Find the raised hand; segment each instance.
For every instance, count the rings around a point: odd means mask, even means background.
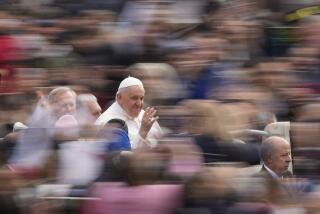
[[[145,139],[151,128],[155,121],[157,121],[159,117],[157,116],[156,115],[157,110],[153,107],[147,107],[143,115],[143,116],[140,129],[139,132],[140,136]]]

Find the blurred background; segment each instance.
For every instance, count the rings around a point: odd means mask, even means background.
[[[320,110],[320,3],[316,0],[76,0],[0,0],[0,116],[1,162],[5,167],[17,140],[15,122],[27,124],[40,101],[52,89],[58,86],[67,86],[79,93],[93,93],[104,112],[114,100],[119,83],[129,75],[139,78],[146,88],[145,106],[155,106],[159,116],[159,123],[167,135],[160,142],[161,148],[127,155],[115,155],[118,162],[114,167],[112,155],[106,159],[113,164],[105,168],[116,175],[118,181],[144,189],[135,189],[131,196],[124,187],[119,204],[138,204],[146,197],[141,194],[141,201],[136,198],[139,193],[157,191],[145,184],[175,184],[177,189],[163,190],[167,208],[152,204],[157,210],[144,213],[271,213],[275,212],[292,213],[308,213],[319,211],[317,200],[320,165],[319,154]],[[95,186],[97,180],[84,178],[85,182],[51,180],[63,168],[58,165],[57,157],[53,156],[45,167],[49,171],[41,176],[24,181],[0,173],[0,213],[106,213],[106,207],[97,201],[102,200],[112,203],[110,198],[104,197],[122,185]],[[293,171],[302,179],[311,179],[314,191],[306,197],[299,195],[283,199],[279,191],[264,191],[270,187],[248,176],[254,171],[249,166],[260,164],[259,150],[261,142],[267,134],[280,136],[290,141],[293,158]],[[53,194],[50,186],[40,186],[49,183],[69,186],[53,186],[54,191],[63,190]],[[67,194],[60,193],[80,185],[79,189]],[[128,209],[109,213],[136,213]],[[77,163],[79,156],[75,153],[71,162]],[[83,174],[95,174],[91,170],[78,173]],[[51,150],[55,152],[63,150],[62,146]],[[66,171],[77,171],[71,166]],[[266,198],[272,201],[271,205],[266,203]],[[172,191],[169,198],[165,194]]]

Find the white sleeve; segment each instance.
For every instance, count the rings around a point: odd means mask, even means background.
[[[149,147],[151,148],[156,146],[158,142],[158,140],[164,135],[160,126],[157,122],[155,123],[154,123],[149,133],[148,134],[146,139],[143,139],[138,133],[135,135],[130,137],[132,138],[131,143],[132,149],[140,148],[145,147]]]

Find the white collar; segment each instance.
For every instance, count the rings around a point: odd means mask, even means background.
[[[120,105],[116,100],[115,103],[117,108],[120,112],[120,114],[124,115],[128,120],[132,120],[134,121],[138,120],[140,113],[141,115],[142,109],[140,112],[138,116],[134,118],[133,118],[127,114],[127,113]]]

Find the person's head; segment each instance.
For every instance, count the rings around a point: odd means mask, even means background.
[[[261,157],[265,165],[272,170],[278,175],[280,176],[284,174],[288,169],[289,165],[291,161],[291,155],[290,144],[284,139],[280,137],[274,136],[272,136],[263,141],[263,142],[261,146]]]
[[[77,107],[81,114],[83,111],[86,112],[89,116],[89,117],[83,119],[90,120],[86,122],[94,122],[101,114],[102,109],[101,108],[98,102],[96,97],[92,94],[79,94],[77,98]]]
[[[69,114],[70,115],[74,115],[76,111],[76,94],[73,90],[68,87],[59,87],[54,89],[49,93],[48,98],[49,107],[52,114],[55,118],[60,118],[61,116]]]
[[[131,150],[131,146],[130,141],[128,134],[128,129],[127,125],[124,120],[118,119],[119,118],[116,118],[109,120],[101,130],[100,129],[97,136],[101,139],[107,141],[106,148],[108,153],[112,152],[123,151],[129,151]]]
[[[115,118],[110,120],[109,120],[106,125],[110,128],[110,127],[117,128],[118,128],[122,130],[127,134],[128,134],[128,128],[126,123],[124,123],[126,122],[120,119]]]
[[[122,108],[129,116],[134,118],[137,117],[142,109],[144,100],[145,92],[142,82],[138,79],[133,77],[128,77],[121,82],[116,96],[116,99],[118,103]]]

